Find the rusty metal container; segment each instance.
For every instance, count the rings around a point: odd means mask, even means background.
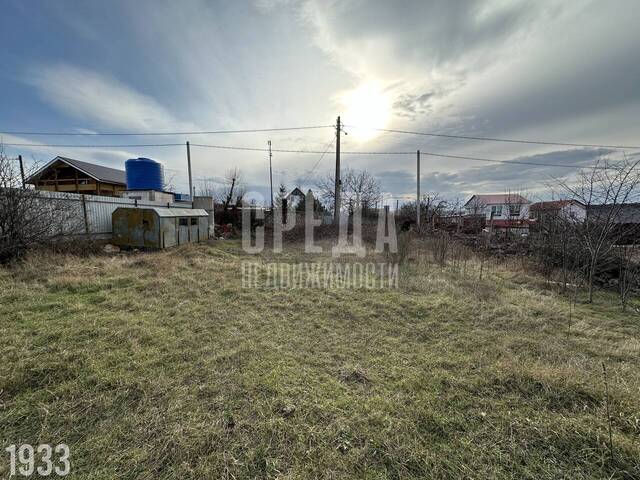
[[[187,243],[194,243],[205,241],[209,238],[209,214],[202,209],[166,208],[156,207],[134,208],[122,207],[116,209],[112,215],[113,243],[122,247],[155,248],[164,248]]]

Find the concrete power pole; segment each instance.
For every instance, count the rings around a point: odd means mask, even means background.
[[[194,191],[193,193],[192,171],[191,166],[190,145],[188,140],[186,143],[187,156],[188,170],[189,194],[193,204],[193,197]]]
[[[271,140],[268,141],[269,153],[269,165],[270,187],[270,198],[271,210],[273,211],[274,207],[273,192],[272,169],[272,157],[271,144]]]
[[[334,222],[337,226],[340,220],[341,198],[341,189],[340,166],[340,146],[341,124],[340,116],[337,117],[336,132],[336,165],[335,180],[334,199],[335,197],[334,206]]]
[[[420,218],[421,214],[420,209],[420,150],[417,150],[417,195],[416,200],[417,198],[416,205],[416,221],[417,229],[420,230]]]

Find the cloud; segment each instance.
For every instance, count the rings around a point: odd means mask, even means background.
[[[424,194],[437,193],[446,198],[453,198],[478,193],[501,193],[507,190],[525,192],[537,195],[547,195],[550,186],[557,184],[556,180],[570,177],[578,171],[574,166],[590,167],[602,158],[616,159],[617,153],[610,149],[571,149],[519,157],[510,159],[515,162],[527,162],[538,163],[542,165],[524,165],[488,163],[453,171],[428,171],[423,173],[421,180],[421,189]],[[377,177],[381,183],[384,191],[392,195],[410,196],[415,194],[416,173],[403,170],[390,170],[377,173]],[[571,167],[563,168],[554,165],[570,165]]]
[[[46,64],[29,67],[24,81],[36,88],[42,99],[54,107],[78,119],[88,121],[103,127],[140,132],[145,132],[172,129],[184,127],[169,111],[153,98],[138,92],[112,77],[78,67],[66,64]]]
[[[419,71],[427,72],[435,67],[453,67],[471,59],[477,60],[490,58],[486,46],[494,48],[519,33],[543,10],[541,2],[532,3],[464,0],[453,2],[446,0],[404,2],[401,6],[393,2],[337,1],[310,0],[302,2],[301,15],[315,30],[315,40],[318,46],[330,55],[342,66],[358,76],[376,74],[383,76]]]
[[[52,147],[46,146],[46,142],[39,142],[33,138],[29,138],[13,135],[3,135],[0,138],[0,145],[17,143],[18,144],[28,144],[32,146],[6,147],[12,151],[23,155],[25,162],[30,173],[36,169],[44,165],[57,156],[63,156],[77,159],[99,164],[118,169],[124,169],[124,161],[129,158],[134,158],[138,156],[133,152],[118,148],[68,148]]]
[[[490,136],[515,137],[589,143],[635,143],[634,125],[640,112],[639,64],[628,61],[640,47],[640,38],[635,33],[635,19],[627,13],[633,10],[635,2],[622,0],[614,10],[606,3],[578,0],[569,3],[552,0],[534,2],[474,1],[409,1],[401,3],[348,0],[333,2],[308,0],[299,2],[302,19],[310,28],[316,45],[339,67],[351,75],[354,86],[373,78],[386,84],[394,98],[394,128]],[[449,153],[511,158],[520,155],[543,153],[536,147],[442,140],[425,143],[424,139],[396,137],[388,146],[397,149],[437,146]]]
[[[418,94],[403,94],[394,102],[393,107],[394,110],[397,115],[414,119],[418,116],[422,116],[433,110],[431,103],[435,93],[430,92],[426,93]]]
[[[7,71],[19,71],[32,62],[25,79],[55,112],[29,97],[29,89],[17,88],[11,112],[23,113],[20,129],[67,130],[159,130],[230,129],[329,124],[340,114],[344,123],[350,124],[339,102],[340,94],[377,81],[393,107],[389,129],[581,143],[637,144],[637,119],[640,114],[640,63],[630,61],[640,48],[632,0],[619,0],[613,9],[609,2],[542,0],[536,2],[492,0],[374,2],[363,0],[262,0],[216,4],[201,0],[178,4],[165,0],[116,1],[108,3],[92,2],[72,13],[54,3],[41,7],[54,28],[44,29],[26,14],[3,24],[11,36],[12,24],[20,25],[21,55],[2,54]],[[387,133],[360,145],[353,134],[342,138],[342,150],[433,152],[500,159],[558,156],[555,147],[435,138]],[[544,168],[505,167],[429,156],[422,169],[435,189],[503,191],[506,186],[545,178]],[[266,185],[269,179],[264,153],[191,149],[194,175],[215,176],[236,165],[245,171],[250,184]],[[332,129],[308,131],[201,137],[202,143],[263,147],[272,139],[275,148],[324,150],[333,135]],[[411,192],[415,184],[412,157],[344,156],[344,165],[366,169],[389,182],[389,191]],[[274,169],[287,173],[276,178],[291,187],[315,165],[320,155],[274,154]],[[184,148],[136,149],[138,155],[154,156],[172,168],[184,170]],[[332,170],[333,155],[326,155],[313,172],[318,175]],[[12,85],[7,83],[5,96],[12,104]],[[81,150],[83,159],[92,152]]]
[[[317,0],[300,1],[300,17],[312,29],[316,45],[330,57],[334,63],[352,75],[356,82],[374,79],[397,85],[394,92],[401,96],[405,95],[422,96],[424,92],[439,93],[451,92],[465,84],[466,79],[513,55],[519,45],[535,34],[541,25],[561,10],[556,1],[520,2],[462,0],[454,2],[446,0],[404,2],[400,5],[394,2],[368,2],[360,0],[335,1]]]

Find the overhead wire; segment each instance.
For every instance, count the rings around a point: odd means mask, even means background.
[[[168,136],[191,135],[226,134],[249,133],[261,133],[266,132],[289,131],[329,128],[334,128],[334,125],[315,125],[313,126],[281,127],[275,128],[248,129],[228,130],[194,131],[164,132],[40,132],[18,131],[0,131],[0,134],[12,135],[53,136]]]
[[[324,151],[316,162],[313,166],[305,175],[300,181],[300,184],[302,184],[308,180],[311,176],[324,157],[328,152],[329,148],[332,146],[336,139],[334,136],[331,141],[327,144],[327,146]]]
[[[444,158],[504,164],[550,167],[567,168],[593,168],[607,170],[608,166],[551,163],[511,160],[503,160],[457,155],[432,152],[420,150],[421,155]],[[124,144],[112,145],[108,144],[98,145],[50,144],[5,143],[5,146],[74,148],[124,148],[147,147],[165,147],[184,146],[183,143],[149,144]],[[243,151],[268,152],[268,148],[192,143],[189,144],[193,147]],[[417,151],[341,151],[341,154],[348,155],[386,155],[390,156],[403,155],[415,155]],[[272,152],[283,153],[312,154],[318,154],[325,155],[328,153],[335,153],[335,151],[324,150],[286,149],[272,149]]]
[[[438,153],[420,150],[420,154],[423,155],[444,158],[504,164],[565,168],[576,168],[580,169],[587,168],[592,168],[606,170],[608,166],[569,164],[562,164],[512,160],[503,160]],[[389,152],[379,151],[341,151],[341,154],[350,155],[416,155],[416,151],[393,151]],[[268,149],[261,148],[229,146],[202,144],[190,144],[193,146],[207,148],[253,151],[268,151]],[[330,152],[326,150],[322,152],[315,150],[272,149],[273,152],[287,153],[318,154],[335,153],[335,151]]]
[[[151,144],[107,144],[99,145],[91,144],[89,145],[85,144],[81,145],[73,144],[54,144],[32,143],[2,143],[3,146],[20,147],[28,147],[32,148],[37,147],[42,147],[75,148],[124,148],[147,147],[167,147],[180,146],[184,147],[186,143],[173,143]]]
[[[43,132],[9,131],[0,132],[0,135],[63,136],[73,137],[92,136],[165,136],[254,133],[335,128],[335,125],[313,125],[307,126],[252,129],[196,131],[168,132]],[[498,142],[521,144],[586,148],[600,148],[638,150],[640,146],[560,142],[524,139],[489,137],[422,132],[396,129],[366,128],[380,132],[452,139]],[[421,155],[435,157],[500,164],[563,168],[588,169],[609,169],[607,165],[592,164],[588,165],[578,164],[548,163],[523,160],[505,160],[431,152],[420,149]],[[18,143],[4,143],[0,141],[2,145],[11,147],[52,148],[147,148],[184,147],[185,142],[167,143],[87,144],[83,145],[72,144]],[[329,150],[335,141],[335,136],[324,150],[306,149],[271,149],[272,153],[319,154],[320,156],[311,169],[306,172],[300,181],[304,183],[313,173],[326,155],[335,151]],[[192,147],[255,152],[267,152],[268,148],[200,143],[190,143]],[[344,151],[340,152],[345,155],[378,155],[399,156],[416,155],[416,151]],[[357,129],[362,127],[347,124],[343,127]],[[403,198],[403,196],[393,196],[389,198]],[[219,184],[220,180],[212,180]]]
[[[372,130],[389,133],[405,134],[434,137],[469,140],[513,143],[554,146],[580,147],[597,148],[626,149],[633,150],[640,149],[640,146],[624,145],[590,144],[585,144],[565,142],[558,142],[538,140],[514,139],[491,137],[473,136],[435,133],[431,132],[422,132],[392,129],[365,127],[361,127],[353,125],[345,125],[345,127],[360,129]]]
[[[565,164],[546,163],[526,161],[510,160],[503,160],[491,159],[476,157],[461,156],[448,154],[433,153],[420,150],[420,154],[422,155],[446,158],[467,160],[493,163],[535,166],[568,168],[577,168],[581,169],[586,168],[593,168],[605,170],[609,168],[607,166],[591,165]]]
[[[44,131],[0,131],[0,134],[32,136],[164,136],[197,135],[230,134],[288,131],[334,128],[336,125],[312,125],[310,126],[300,126],[265,128],[217,130],[172,131],[158,132],[66,132]],[[415,135],[454,139],[513,143],[554,146],[601,148],[624,149],[640,149],[640,146],[630,145],[564,142],[558,141],[521,139],[450,134],[370,127],[363,127],[356,125],[345,124],[344,128],[365,129],[389,133]]]

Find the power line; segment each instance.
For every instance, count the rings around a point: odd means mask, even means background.
[[[421,155],[425,155],[430,156],[446,158],[485,162],[505,164],[525,165],[536,166],[552,167],[575,168],[584,168],[609,169],[605,166],[569,164],[556,164],[526,161],[506,160],[487,159],[485,158],[461,156],[454,155],[433,153],[420,150]],[[415,152],[409,152],[413,154]]]
[[[527,144],[555,146],[580,147],[601,148],[624,149],[640,149],[640,146],[595,144],[585,144],[561,142],[557,142],[533,140],[512,139],[489,137],[485,137],[445,134],[441,134],[428,132],[420,132],[392,129],[361,127],[348,125],[349,128],[363,128],[369,130],[374,130],[382,132],[415,135],[456,139],[501,142]]]
[[[283,127],[271,128],[226,130],[194,131],[158,132],[56,132],[0,131],[0,134],[31,136],[169,136],[192,135],[227,134],[253,133],[287,131],[306,130],[328,128],[334,128],[334,125],[314,125],[310,126]],[[501,142],[540,145],[575,147],[624,149],[640,149],[640,146],[624,145],[592,144],[585,144],[566,142],[558,142],[538,140],[514,139],[491,137],[445,134],[392,129],[361,127],[353,125],[344,125],[349,128],[373,130],[383,132],[455,139]]]
[[[133,132],[36,132],[14,131],[1,131],[0,134],[15,135],[50,136],[165,136],[223,134],[250,133],[270,132],[303,130],[327,128],[333,128],[333,125],[318,125],[314,126],[285,127],[275,128],[252,129],[230,130],[194,131],[170,132],[147,132],[143,133]]]
[[[168,147],[179,146],[184,147],[185,143],[174,143],[152,144],[116,144],[94,145],[61,144],[24,143],[0,143],[5,146],[20,147],[48,147],[71,148],[124,148],[147,147]]]
[[[603,166],[584,165],[574,164],[561,164],[511,160],[502,160],[429,152],[421,150],[421,155],[425,155],[435,157],[504,164],[525,165],[534,166],[568,168],[589,168],[606,169],[609,167]],[[124,148],[147,147],[170,147],[177,146],[184,147],[183,143],[149,144],[92,145],[51,144],[5,143],[4,146],[39,147],[82,148]],[[190,146],[195,147],[242,151],[265,152],[269,152],[267,148],[190,143]],[[342,151],[341,153],[347,155],[385,155],[389,156],[408,155],[415,155],[415,151]],[[287,149],[272,149],[272,152],[285,153],[308,154],[319,154],[336,153],[333,151],[305,150]]]
[[[55,144],[33,143],[0,143],[2,146],[21,147],[28,147],[75,148],[124,148],[147,147],[171,147],[178,146],[183,147],[185,143],[162,143],[126,144],[104,144],[100,145],[92,144]],[[205,144],[190,143],[190,146],[209,148],[234,150],[264,152],[268,152],[268,148],[232,146]],[[324,152],[317,150],[304,150],[282,149],[272,149],[272,152],[287,153],[299,153],[320,154]]]
[[[305,175],[300,182],[302,184],[308,180],[308,179],[313,173],[324,157],[328,152],[330,147],[332,146],[335,141],[335,136],[327,145],[327,146],[325,150],[321,155],[320,157],[313,166]]]
[[[421,155],[445,158],[496,163],[550,167],[573,168],[589,168],[608,169],[604,166],[589,166],[574,164],[559,164],[511,160],[501,160],[439,153],[429,152],[421,150]],[[376,151],[342,151],[341,154],[356,155],[415,155],[415,151],[394,151],[390,152]],[[195,146],[210,148],[255,151],[266,151],[264,149],[249,147],[221,146],[219,145],[191,144]],[[323,152],[311,150],[292,150],[280,149],[275,151],[283,153],[294,153],[317,154],[336,153],[326,150]]]
[[[249,151],[264,152],[268,152],[268,149],[256,147],[233,146],[206,144],[195,144],[193,143],[190,145],[205,148],[221,149],[232,150]],[[324,150],[293,149],[272,149],[272,152],[285,153],[317,154],[335,153],[335,151]],[[367,152],[363,151],[359,151],[345,152],[341,152],[356,155],[404,155],[412,152],[387,152],[377,151],[379,152],[371,151]],[[12,144],[4,144],[8,146]]]

